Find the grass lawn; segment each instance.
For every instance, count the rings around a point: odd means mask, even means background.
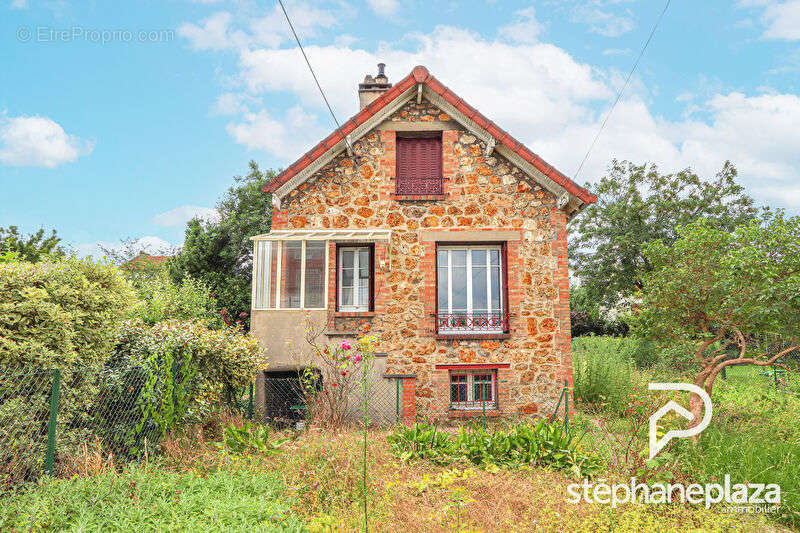
[[[121,474],[111,469],[86,477],[44,481],[15,495],[0,498],[0,531],[350,531],[363,530],[361,435],[349,431],[337,434],[311,430],[284,444],[282,452],[275,454],[235,454],[203,440],[200,434],[167,441],[159,462],[124,469]],[[567,503],[567,485],[575,481],[566,475],[537,467],[511,470],[492,468],[487,470],[466,466],[438,467],[424,461],[405,464],[391,454],[384,430],[369,433],[369,471],[368,530],[413,532],[466,531],[504,532],[511,531],[627,532],[698,531],[776,531],[759,517],[729,516],[698,508],[676,506],[652,507],[633,505],[611,510],[599,505]]]

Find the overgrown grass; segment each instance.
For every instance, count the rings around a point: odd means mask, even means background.
[[[771,515],[769,519],[800,530],[800,400],[796,373],[778,374],[776,379],[771,369],[749,366],[733,366],[728,368],[727,379],[717,378],[712,397],[714,412],[711,424],[701,435],[697,447],[684,440],[672,440],[671,451],[653,472],[640,472],[634,464],[626,472],[619,468],[620,461],[612,460],[620,454],[619,444],[630,432],[629,413],[623,406],[653,400],[645,384],[649,381],[691,382],[691,374],[662,365],[642,370],[636,368],[629,355],[633,341],[604,337],[583,337],[573,340],[575,396],[587,415],[575,417],[574,422],[586,432],[582,442],[608,460],[609,475],[645,474],[657,477],[667,471],[676,475],[680,482],[719,482],[728,473],[733,482],[778,483],[782,490],[783,509],[779,516]],[[641,427],[633,445],[636,453],[647,454],[646,427]]]
[[[152,465],[148,467],[132,467],[119,474],[112,471],[93,477],[78,477],[71,479],[44,479],[37,485],[31,485],[17,495],[3,498],[0,507],[0,531],[302,531],[302,525],[283,498],[283,485],[277,475],[265,472],[256,474],[243,470],[221,470],[202,476],[191,473],[177,473]]]
[[[615,412],[620,412],[628,402],[630,394],[635,386],[634,365],[630,355],[634,348],[636,341],[624,338],[600,337],[585,336],[574,339],[572,344],[574,397],[586,407],[595,410],[605,408]]]

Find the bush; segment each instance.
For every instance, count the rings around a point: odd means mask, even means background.
[[[259,369],[265,367],[264,356],[257,339],[244,333],[239,328],[227,327],[213,330],[201,321],[168,320],[149,326],[138,318],[125,323],[119,338],[114,359],[109,366],[124,371],[132,367],[140,367],[145,379],[131,376],[135,380],[126,387],[124,382],[119,390],[125,391],[133,387],[144,392],[138,398],[138,404],[145,419],[159,427],[160,433],[171,430],[187,416],[192,422],[202,422],[211,412],[220,407],[231,390],[240,389],[250,384]],[[137,419],[136,424],[144,423]]]
[[[0,382],[0,420],[4,436],[12,437],[13,448],[5,448],[3,456],[14,461],[2,460],[6,478],[33,478],[40,470],[43,445],[51,393],[52,374],[42,370],[63,369],[58,419],[59,450],[67,451],[82,441],[92,440],[91,423],[99,387],[97,374],[85,370],[102,368],[109,358],[119,329],[135,303],[135,293],[117,268],[107,264],[72,258],[56,262],[0,262],[0,372],[3,378]]]
[[[186,320],[201,320],[214,327],[220,327],[224,324],[216,310],[217,303],[209,287],[201,282],[187,277],[180,282],[174,282],[164,270],[151,275],[141,276],[135,276],[131,278],[141,300],[134,313],[135,317],[150,325],[169,319]]]
[[[117,332],[137,300],[132,288],[117,268],[108,264],[72,258],[64,261],[35,263],[19,262],[0,263],[0,365],[7,367],[23,367],[27,369],[60,369],[101,367],[110,356]]]

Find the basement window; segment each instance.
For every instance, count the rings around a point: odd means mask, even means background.
[[[450,374],[450,409],[494,409],[496,406],[495,395],[496,372],[493,370],[452,370]]]

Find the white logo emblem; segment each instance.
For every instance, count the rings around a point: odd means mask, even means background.
[[[704,405],[704,414],[700,423],[693,428],[677,430],[668,430],[661,439],[657,439],[657,422],[670,411],[674,411],[691,422],[694,418],[691,412],[672,400],[657,410],[654,414],[649,417],[649,458],[653,459],[672,438],[685,438],[697,435],[707,428],[712,418],[712,406],[710,396],[701,388],[693,384],[679,383],[648,383],[649,390],[671,390],[692,392],[700,396]]]

